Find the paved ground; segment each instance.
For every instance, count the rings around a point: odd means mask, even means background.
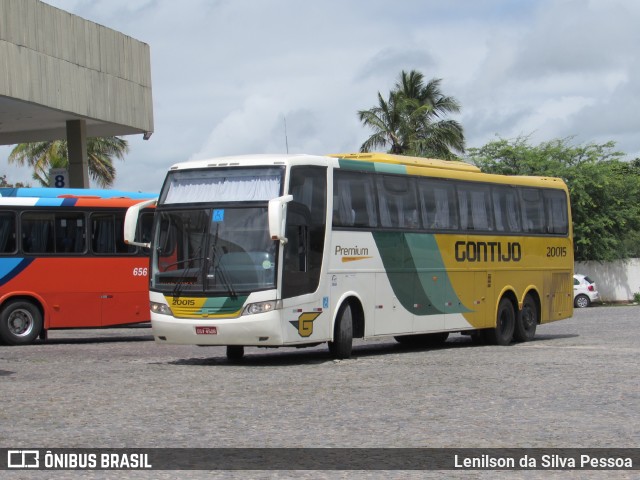
[[[576,311],[574,318],[539,327],[535,341],[508,347],[473,346],[467,337],[454,335],[442,349],[403,349],[392,339],[357,342],[352,360],[332,361],[324,345],[309,349],[248,349],[243,364],[228,364],[224,348],[155,345],[148,328],[51,332],[49,342],[23,347],[0,347],[0,448],[247,447],[640,447],[640,341],[640,306],[626,307],[596,307]],[[190,472],[181,478],[375,478],[436,477],[438,472],[300,472],[294,476],[291,472]],[[611,478],[633,478],[625,472],[536,472],[511,472],[508,478]],[[82,478],[177,478],[177,472],[85,472]],[[3,478],[80,478],[78,472],[3,472]],[[495,472],[445,472],[444,477],[495,478]]]

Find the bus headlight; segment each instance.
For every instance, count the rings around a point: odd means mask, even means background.
[[[250,304],[246,306],[243,312],[243,315],[251,315],[256,314],[265,313],[282,308],[281,301],[267,301],[265,302],[259,302]]]
[[[163,303],[154,302],[150,302],[150,309],[152,313],[167,315],[173,315],[173,313],[168,305],[167,305]]]

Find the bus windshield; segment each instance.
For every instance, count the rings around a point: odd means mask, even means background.
[[[162,211],[158,213],[155,243],[156,247],[153,254],[151,286],[155,290],[176,296],[203,293],[217,295],[234,296],[238,293],[275,288],[275,271],[276,243],[269,238],[267,206],[195,208]]]
[[[160,196],[159,204],[163,205],[214,202],[227,202],[266,201],[279,196],[281,188],[282,169],[276,167],[262,168],[236,168],[197,169],[191,170],[177,170],[169,173]]]

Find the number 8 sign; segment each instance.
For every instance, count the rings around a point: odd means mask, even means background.
[[[67,169],[63,168],[52,168],[49,172],[49,186],[56,188],[66,188],[69,182]]]

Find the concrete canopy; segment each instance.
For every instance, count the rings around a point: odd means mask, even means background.
[[[86,144],[86,137],[143,134],[147,139],[153,131],[153,120],[150,54],[148,45],[116,31],[86,20],[36,0],[0,0],[0,145],[68,138],[70,143],[81,136]],[[70,164],[77,163],[70,157]]]
[[[87,118],[68,112],[55,110],[41,105],[24,102],[8,97],[0,96],[0,145],[10,145],[20,143],[44,141],[66,138],[66,122],[74,120],[84,120],[86,124],[86,133],[88,137],[96,137],[115,136],[153,133],[153,128],[148,130],[125,125],[116,124],[92,118]]]

